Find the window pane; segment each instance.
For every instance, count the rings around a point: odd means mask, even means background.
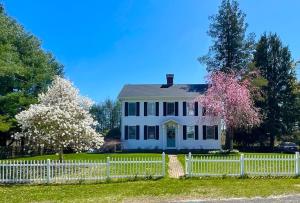
[[[136,103],[129,103],[128,106],[128,111],[129,109],[128,114],[131,116],[135,116],[136,114]]]
[[[155,139],[155,126],[148,126],[148,139]]]
[[[155,109],[156,111],[155,107],[155,103],[153,102],[149,102],[147,105],[147,111],[148,115],[151,115],[149,116],[153,115],[154,117],[155,113]]]
[[[187,138],[192,139],[194,139],[194,134],[195,134],[194,130],[194,126],[187,126]]]
[[[129,130],[128,135],[129,133],[129,139],[136,139],[136,126],[129,126],[128,132]]]
[[[175,104],[173,103],[167,103],[167,115],[175,115]]]
[[[194,103],[187,103],[187,114],[193,116],[194,114]]]
[[[215,135],[213,134],[215,134],[215,130],[214,126],[208,126],[206,127],[207,131],[207,139],[214,139]]]

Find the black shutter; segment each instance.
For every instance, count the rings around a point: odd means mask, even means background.
[[[202,109],[202,116],[206,116],[206,108],[204,106]]]
[[[144,102],[144,116],[147,116],[147,102]]]
[[[194,115],[197,116],[198,116],[198,102],[195,102],[195,104],[194,108],[195,106],[194,111],[195,111]]]
[[[159,102],[156,102],[156,116],[159,116]]]
[[[139,140],[140,134],[140,129],[138,124],[136,127],[136,140]]]
[[[125,129],[125,140],[128,140],[128,126],[126,124]]]
[[[195,140],[198,140],[199,139],[198,132],[198,125],[195,125]]]
[[[175,102],[175,116],[178,116],[178,102]]]
[[[128,116],[128,102],[125,102],[125,116]]]
[[[167,106],[166,102],[163,102],[163,116],[166,116],[166,106]]]
[[[136,116],[139,116],[140,114],[140,102],[136,102]]]
[[[187,111],[186,110],[186,102],[183,102],[183,116],[186,116]]]
[[[187,128],[187,126],[185,125],[183,125],[183,140],[186,140]]]
[[[215,125],[215,140],[218,140],[218,125]]]
[[[156,131],[155,136],[156,134],[156,140],[159,140],[159,126],[156,126]]]
[[[146,125],[144,125],[144,140],[148,140],[147,139],[148,134],[147,136],[148,133],[148,126]]]
[[[203,140],[206,140],[206,125],[203,125]]]

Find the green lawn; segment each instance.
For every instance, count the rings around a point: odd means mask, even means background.
[[[163,155],[160,153],[107,153],[103,154],[87,153],[79,153],[75,154],[73,153],[71,154],[65,154],[64,156],[64,160],[106,160],[107,157],[116,158],[135,158],[140,157],[144,158],[155,157],[160,157]],[[53,155],[34,156],[30,157],[15,158],[14,160],[44,160],[49,159],[54,160],[58,160],[58,155],[53,154]]]
[[[124,200],[140,202],[149,201],[190,199],[207,198],[247,197],[266,196],[274,195],[293,194],[300,194],[300,179],[247,179],[227,178],[223,179],[219,178],[201,179],[173,179],[165,178],[165,179],[141,181],[123,182],[95,184],[61,185],[22,185],[0,186],[0,202],[55,202],[59,201],[68,202],[119,202]]]

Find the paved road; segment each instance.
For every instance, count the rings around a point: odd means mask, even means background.
[[[262,197],[254,198],[234,198],[230,199],[212,200],[188,200],[180,201],[178,202],[191,203],[275,203],[283,202],[288,203],[300,203],[300,194],[296,194],[298,195],[294,195],[280,196],[274,197],[260,198]]]

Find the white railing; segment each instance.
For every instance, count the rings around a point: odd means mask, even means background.
[[[0,183],[58,183],[80,181],[98,181],[110,179],[145,177],[161,177],[165,176],[165,155],[163,152],[161,157],[136,157],[128,158],[130,157],[111,158],[109,157],[105,160],[68,160],[64,161],[50,160],[10,160],[0,161]]]
[[[188,156],[185,156],[185,171],[186,175],[190,177],[205,176],[242,176],[246,175],[251,176],[296,176],[300,175],[300,167],[299,151],[294,154],[269,154],[253,154],[229,155],[225,156],[219,155],[196,155],[192,156],[190,152]]]

